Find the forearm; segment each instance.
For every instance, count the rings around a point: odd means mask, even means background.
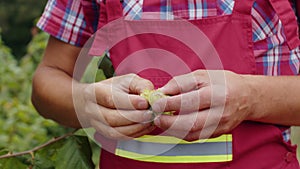
[[[251,89],[252,92],[251,101],[253,104],[248,120],[258,121],[261,122],[278,124],[283,125],[300,125],[300,76],[282,76],[278,77],[260,76],[250,76],[246,75],[248,76],[244,76],[246,81]]]
[[[52,119],[63,125],[76,128],[79,128],[80,126],[74,107],[72,96],[72,82],[75,82],[73,75],[74,69],[75,64],[78,58],[79,53],[81,49],[58,40],[54,37],[50,37],[47,47],[45,51],[44,56],[40,64],[35,72],[33,80],[32,93],[32,101],[35,107],[42,116]]]
[[[77,118],[73,103],[72,94],[72,78],[66,73],[55,68],[42,65],[40,65],[35,74],[33,81],[32,101],[34,105],[38,111],[43,117],[47,118],[52,119],[63,125],[76,128],[80,128],[80,124]]]

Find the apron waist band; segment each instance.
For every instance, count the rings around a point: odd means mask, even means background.
[[[232,134],[227,134],[219,137],[204,140],[200,140],[189,142],[170,136],[153,136],[147,135],[133,140],[125,141],[119,141],[116,149],[115,154],[119,156],[136,160],[140,161],[157,162],[170,163],[174,162],[178,163],[207,162],[223,162],[232,160]]]

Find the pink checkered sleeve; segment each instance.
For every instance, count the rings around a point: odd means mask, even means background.
[[[43,14],[37,23],[37,27],[55,37],[58,39],[75,46],[83,46],[90,36],[95,32],[97,28],[97,24],[98,20],[99,10],[97,9],[96,0],[85,0],[83,4],[81,0],[49,0],[46,6]],[[83,5],[89,5],[92,10],[93,8],[94,13],[93,18],[91,18],[87,21],[84,16]]]

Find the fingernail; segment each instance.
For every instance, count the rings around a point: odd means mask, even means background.
[[[144,109],[148,108],[148,102],[146,101],[139,101],[138,106],[139,109]]]
[[[154,112],[158,112],[160,109],[159,105],[156,103],[155,103],[151,105],[151,107]]]
[[[160,91],[163,92],[164,92],[165,88],[163,87],[156,89]]]
[[[144,121],[142,122],[147,123],[153,121],[153,116],[154,116],[152,111],[146,111],[144,114],[143,119]]]

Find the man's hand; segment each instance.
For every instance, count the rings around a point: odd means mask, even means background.
[[[175,77],[159,90],[165,94],[173,96],[165,98],[158,101],[152,106],[153,110],[157,112],[172,111],[176,111],[180,113],[175,116],[171,116],[163,115],[155,120],[155,125],[161,128],[171,135],[191,141],[203,138],[215,137],[229,132],[246,119],[251,111],[251,88],[247,85],[243,79],[243,76],[227,71],[211,71],[199,70],[188,74]]]
[[[116,77],[92,84],[84,85],[83,87],[79,87],[74,90],[74,97],[75,107],[79,120],[83,127],[93,127],[100,133],[108,138],[115,139],[130,139],[144,135],[150,132],[155,128],[151,123],[152,113],[147,110],[149,106],[147,100],[138,95],[145,89],[153,89],[153,86],[151,82],[136,75],[132,74],[125,75]]]

